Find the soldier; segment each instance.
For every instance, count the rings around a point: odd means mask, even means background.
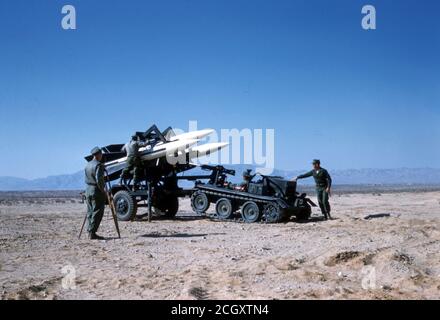
[[[86,165],[85,172],[85,182],[87,186],[86,191],[86,198],[88,210],[87,219],[88,217],[88,226],[89,238],[93,240],[103,240],[104,238],[96,234],[104,213],[106,199],[104,175],[104,167],[101,162],[102,158],[102,152],[100,148],[94,147],[91,152],[93,159]]]
[[[313,176],[316,185],[316,189],[318,201],[320,208],[326,220],[330,218],[331,219],[330,213],[331,209],[329,202],[329,196],[330,196],[332,180],[327,170],[320,166],[320,160],[316,159],[312,161],[313,166],[313,170],[310,171],[293,179],[293,181]]]
[[[251,174],[252,170],[250,169],[248,169],[243,172],[243,182],[239,185],[234,188],[237,190],[238,190],[246,192],[248,191],[249,184],[254,177],[254,176],[256,176]]]
[[[140,181],[140,177],[142,174],[141,162],[139,156],[139,148],[148,146],[148,142],[140,141],[137,135],[133,135],[131,141],[123,146],[122,151],[125,151],[127,154],[127,162],[126,166],[122,172],[121,179],[127,178],[133,169],[133,191],[135,190]]]

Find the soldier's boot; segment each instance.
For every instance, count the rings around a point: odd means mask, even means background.
[[[329,212],[328,214],[325,210],[324,213],[324,218],[325,220],[329,220]]]
[[[94,232],[90,232],[89,235],[89,239],[92,240],[105,240],[105,238],[98,235]]]

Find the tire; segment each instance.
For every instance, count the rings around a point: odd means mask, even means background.
[[[114,205],[116,210],[116,214],[118,218],[119,221],[128,221],[132,220],[135,216],[137,211],[137,204],[132,197],[128,191],[123,190],[117,192],[114,197]]]
[[[233,206],[230,200],[226,198],[220,198],[216,203],[216,212],[219,219],[224,220],[230,219],[234,213]]]
[[[164,217],[169,218],[174,218],[178,211],[179,207],[179,201],[177,196],[168,196],[164,198],[163,198],[159,204],[155,206],[161,212]]]
[[[285,210],[275,203],[269,203],[264,206],[263,211],[263,220],[268,223],[278,223],[283,221],[287,219],[286,218]]]
[[[201,191],[196,191],[191,197],[191,204],[193,211],[200,215],[205,213],[208,209],[210,205],[209,199],[208,198],[206,194]]]
[[[307,220],[310,218],[312,211],[311,207],[308,205],[300,208],[297,208],[297,212],[295,214],[296,219],[299,220]]]
[[[243,219],[244,222],[248,223],[252,223],[257,222],[260,218],[261,213],[259,208],[257,204],[253,201],[249,201],[245,203],[244,204],[241,209],[241,215]]]

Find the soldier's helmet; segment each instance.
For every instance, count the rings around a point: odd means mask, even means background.
[[[246,180],[250,179],[252,176],[251,172],[253,171],[250,169],[248,169],[244,171],[243,174],[243,178]]]
[[[94,147],[91,151],[91,155],[95,156],[97,154],[102,153],[102,150],[98,147]]]
[[[131,137],[132,140],[138,140],[138,135],[137,134],[133,134]]]
[[[312,163],[313,165],[317,164],[320,165],[320,160],[318,159],[314,159]]]

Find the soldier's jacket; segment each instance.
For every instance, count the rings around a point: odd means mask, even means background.
[[[317,188],[324,188],[331,187],[332,181],[332,180],[327,170],[323,168],[318,169],[320,170],[312,170],[304,174],[297,177],[297,179],[301,179],[314,176],[313,177]]]
[[[122,151],[124,151],[126,152],[128,157],[138,156],[139,154],[139,148],[148,146],[148,142],[145,142],[132,140],[126,144],[122,147]]]
[[[93,160],[87,163],[85,170],[85,182],[88,186],[87,191],[90,192],[94,192],[96,189],[102,192],[104,192],[105,185],[104,174],[104,168],[103,164],[95,159],[93,159]]]

